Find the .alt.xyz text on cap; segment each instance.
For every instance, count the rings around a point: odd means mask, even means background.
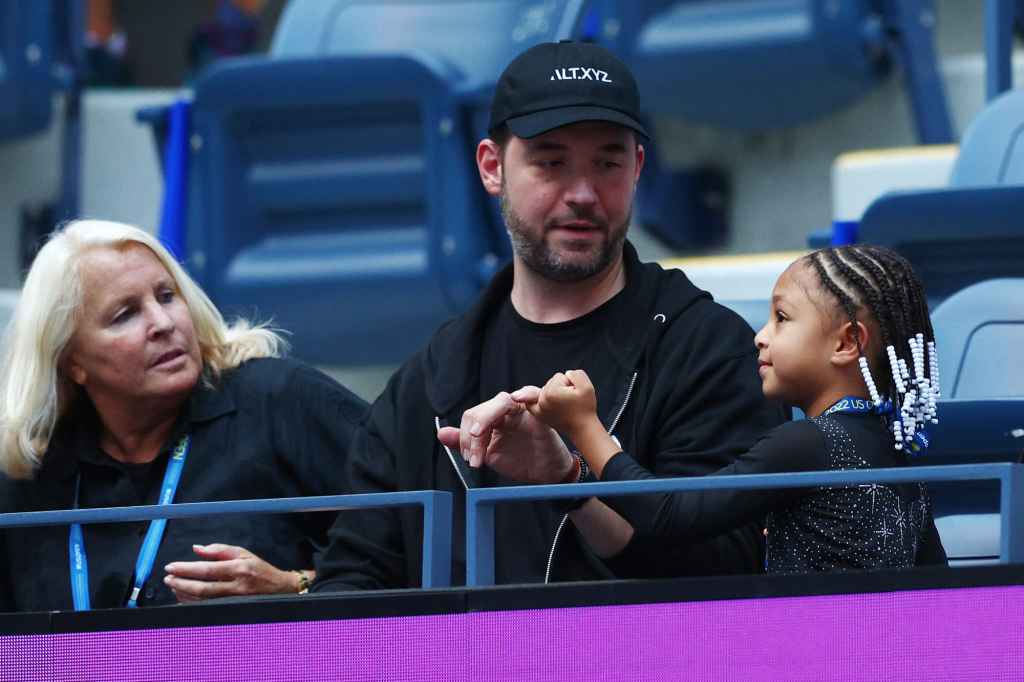
[[[583,121],[607,121],[631,128],[646,139],[647,132],[640,120],[638,87],[627,66],[608,50],[590,43],[563,41],[558,43],[543,43],[530,48],[511,62],[499,79],[492,105],[489,130],[493,131],[503,124],[507,124],[514,135],[523,138],[531,138],[558,127]]]

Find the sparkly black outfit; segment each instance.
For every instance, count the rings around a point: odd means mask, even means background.
[[[633,504],[623,504],[627,498],[606,500],[632,524],[640,536],[664,542],[692,543],[758,519],[766,519],[767,538],[766,571],[774,573],[883,568],[903,568],[925,564],[946,564],[946,557],[932,519],[930,499],[924,484],[892,485],[873,484],[841,488],[706,491],[634,498]],[[716,474],[725,475],[906,466],[906,454],[894,449],[892,437],[882,419],[876,416],[841,413],[782,424],[757,442],[753,449]],[[606,464],[601,480],[633,480],[653,477],[625,453],[618,453]]]

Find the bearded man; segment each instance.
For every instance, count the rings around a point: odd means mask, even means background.
[[[781,420],[781,410],[762,398],[752,330],[740,317],[714,302],[679,271],[641,262],[626,238],[647,135],[639,115],[639,92],[630,70],[610,52],[594,44],[565,42],[537,45],[515,58],[499,79],[492,105],[489,136],[477,146],[476,161],[484,188],[499,199],[513,248],[513,263],[497,275],[470,311],[440,327],[426,347],[400,368],[375,404],[350,449],[348,475],[352,492],[435,489],[454,492],[452,585],[465,583],[465,490],[475,487],[593,480],[558,434],[535,419],[509,396],[519,387],[544,384],[554,373],[582,367],[597,387],[598,409],[607,429],[656,476],[700,476],[724,467]],[[708,575],[758,571],[762,560],[761,528],[756,525],[686,547],[668,547],[633,533],[627,543],[610,542],[608,528],[625,522],[618,512],[637,498],[587,499],[564,502],[547,501],[499,505],[495,512],[495,581],[500,584],[625,577]],[[331,531],[331,543],[317,567],[316,591],[413,587],[421,583],[422,521],[417,509],[342,512]]]

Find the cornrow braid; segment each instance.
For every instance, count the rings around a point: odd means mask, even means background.
[[[821,261],[824,250],[820,250],[807,255],[808,259],[817,273],[821,282],[842,306],[846,313],[849,320],[854,326],[854,335],[858,346],[858,350],[862,352],[860,340],[856,325],[857,319],[856,315],[857,305],[853,300],[832,278]]]
[[[885,287],[879,287],[879,283],[870,281],[847,262],[836,249],[828,249],[828,256],[841,277],[856,290],[858,295],[862,301],[866,302],[870,313],[878,322],[883,331],[883,339],[888,346],[888,337],[889,325],[885,323],[891,319],[890,311],[885,307],[879,290]],[[853,256],[853,252],[848,255]]]
[[[924,289],[908,261],[889,249],[875,246],[856,245],[818,250],[805,257],[813,267],[823,287],[831,294],[850,319],[860,355],[858,360],[862,374],[877,412],[887,415],[898,448],[919,452],[927,447],[928,441],[923,429],[927,422],[937,423],[936,401],[939,396],[937,352]],[[893,378],[885,387],[885,401],[878,392],[869,367],[883,367],[882,358],[867,358],[860,338],[857,317],[859,309],[871,316],[878,326]]]
[[[889,268],[893,271],[900,273],[900,284],[904,291],[908,308],[908,323],[907,330],[916,329],[924,330],[929,339],[934,337],[927,302],[927,298],[922,284],[908,261],[898,254],[892,251],[878,247],[870,247],[876,252],[875,256],[886,261]]]
[[[858,249],[849,249],[849,255],[860,267],[870,273],[880,293],[876,292],[885,302],[885,315],[888,321],[876,312],[875,316],[878,320],[885,346],[893,345],[894,334],[899,335],[906,327],[906,317],[892,290],[895,285],[876,260]]]

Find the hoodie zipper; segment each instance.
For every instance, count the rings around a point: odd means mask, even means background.
[[[545,574],[544,585],[550,582],[551,571],[555,554],[562,531],[569,518],[569,514],[567,512],[562,518],[556,530],[552,543],[547,562]],[[634,372],[631,379],[624,399],[620,407],[607,431],[609,435],[612,435],[620,420],[630,400],[638,376],[638,372]]]
[[[465,490],[468,491],[469,487],[463,475],[456,462],[454,455],[448,446],[441,443],[455,471]],[[439,432],[442,427],[440,417],[435,415],[435,423],[436,431]]]

